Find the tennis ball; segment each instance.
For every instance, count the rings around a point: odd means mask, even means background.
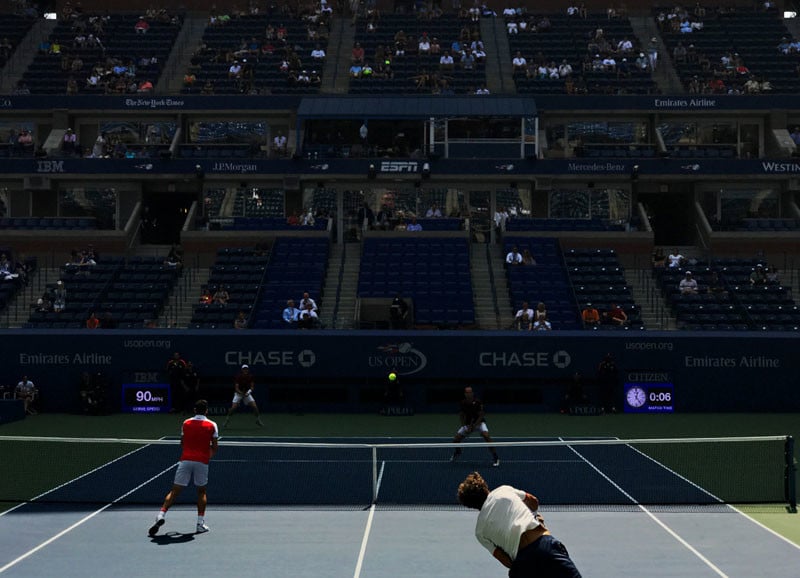
[[[395,381],[397,378],[397,374],[393,372],[391,372],[390,374],[389,372],[388,379],[391,381]]]

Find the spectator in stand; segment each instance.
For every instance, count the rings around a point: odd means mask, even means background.
[[[213,299],[213,304],[225,305],[229,302],[230,296],[228,292],[224,286],[220,285],[217,290],[214,294]]]
[[[318,307],[314,299],[310,297],[309,292],[304,292],[299,304],[299,310],[306,310],[310,305],[313,311],[318,312]]]
[[[546,316],[537,319],[533,324],[532,331],[548,331],[552,330],[552,326]]]
[[[590,303],[586,303],[586,305],[582,311],[581,315],[584,327],[589,328],[594,328],[600,326],[600,315],[598,310]]]
[[[67,293],[62,280],[58,280],[55,288],[53,292],[53,311],[57,313],[63,312],[66,307],[66,297]]]
[[[273,140],[273,150],[276,155],[281,156],[285,156],[287,151],[287,146],[288,142],[287,137],[280,130]]]
[[[719,297],[727,297],[727,293],[728,294],[723,281],[721,277],[717,271],[712,271],[710,278],[709,277],[708,290],[707,288],[708,293],[715,295]]]
[[[138,22],[134,25],[134,29],[137,34],[145,34],[149,31],[150,26],[144,16],[140,16]]]
[[[534,310],[530,307],[528,301],[522,303],[521,308],[516,312],[515,317],[515,324],[519,330],[519,326],[523,319],[526,319],[530,324],[533,322],[535,314]]]
[[[17,147],[21,155],[33,153],[34,147],[34,143],[33,138],[30,132],[26,129],[22,129],[19,134],[17,138]]]
[[[68,128],[65,133],[63,139],[62,146],[62,150],[65,154],[70,155],[74,154],[76,149],[77,141],[76,135],[72,129]]]
[[[407,225],[406,230],[410,232],[418,232],[423,230],[422,225],[418,223],[416,218],[412,218],[411,222]]]
[[[525,248],[522,253],[522,265],[528,266],[532,266],[537,264],[535,259],[529,249]]]
[[[676,248],[667,256],[668,268],[680,268],[683,264],[685,260],[684,256],[680,252],[678,248]]]
[[[754,286],[766,285],[767,281],[767,276],[764,268],[762,264],[758,264],[749,276],[750,284]]]
[[[94,312],[92,312],[86,322],[86,328],[91,329],[97,329],[100,325],[100,321]]]
[[[323,62],[326,57],[326,53],[320,44],[317,44],[315,48],[311,51],[311,58],[315,61],[319,62]]]
[[[505,260],[506,264],[514,266],[522,264],[522,257],[517,246],[513,246],[511,250],[507,255]]]
[[[515,56],[512,61],[513,73],[521,73],[526,74],[528,70],[527,59],[522,55],[521,51],[517,51]]]
[[[545,304],[543,302],[539,302],[536,309],[534,313],[533,319],[534,321],[545,320],[547,319],[547,312]]]
[[[454,66],[454,58],[450,55],[449,51],[445,51],[442,55],[439,60],[439,66],[440,70],[448,71],[453,70]]]
[[[298,321],[300,312],[295,306],[295,301],[291,299],[287,301],[287,305],[284,309],[282,313],[282,319],[284,322],[286,327],[295,327]]]
[[[654,268],[664,268],[666,263],[667,259],[666,255],[665,255],[662,247],[656,247],[651,258],[651,263]]]
[[[356,42],[351,52],[351,62],[355,64],[364,65],[364,59],[365,53],[363,47],[361,47],[360,43]]]
[[[694,294],[698,294],[698,284],[690,271],[685,271],[685,277],[679,283],[679,289],[681,294],[685,295]]]
[[[213,295],[210,290],[206,287],[201,295],[199,301],[202,304],[211,304],[213,301]]]
[[[439,208],[436,203],[433,203],[430,208],[426,212],[426,218],[441,218],[442,216],[441,210]]]
[[[234,328],[239,330],[248,328],[248,320],[246,315],[244,311],[239,311],[238,315],[234,321]]]
[[[766,284],[771,286],[775,286],[780,285],[780,278],[778,270],[776,267],[769,267],[765,268],[766,278]]]
[[[298,318],[297,326],[302,329],[312,329],[319,326],[319,320],[317,312],[312,307],[309,302],[304,309],[300,309],[300,312]]]
[[[418,53],[421,55],[428,55],[431,51],[431,42],[427,34],[427,32],[423,32],[422,36],[419,38],[418,45]]]
[[[621,326],[627,324],[628,320],[628,316],[622,308],[616,304],[612,303],[610,308],[608,314],[609,319],[612,325]]]

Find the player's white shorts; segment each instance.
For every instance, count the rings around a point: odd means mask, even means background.
[[[486,422],[482,422],[476,426],[473,430],[474,433],[476,431],[482,434],[484,433],[488,433],[488,428]],[[457,434],[464,437],[469,436],[471,432],[469,430],[467,426],[461,426],[458,431]]]
[[[244,403],[245,405],[249,405],[256,402],[255,401],[251,393],[245,396],[237,392],[234,395],[232,404],[240,404]]]
[[[208,477],[209,465],[201,462],[185,460],[179,462],[175,473],[174,484],[180,486],[187,487],[192,480],[196,487],[205,487],[208,482]]]

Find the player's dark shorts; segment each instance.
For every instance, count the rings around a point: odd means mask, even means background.
[[[547,578],[581,578],[581,574],[573,563],[565,546],[558,540],[550,535],[545,535],[518,552],[509,572],[509,578],[524,578],[528,577]]]

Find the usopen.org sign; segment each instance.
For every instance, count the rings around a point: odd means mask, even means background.
[[[419,170],[419,163],[416,161],[382,161],[380,165],[380,173],[417,173]]]

